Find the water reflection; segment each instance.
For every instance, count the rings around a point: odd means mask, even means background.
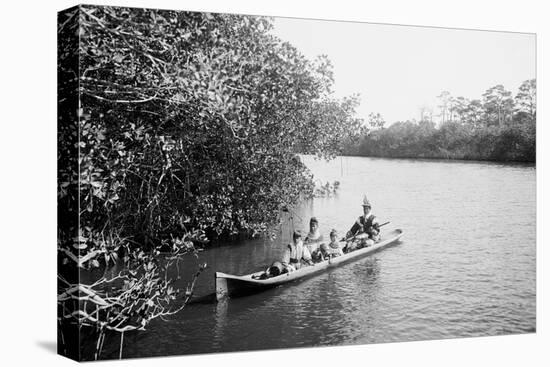
[[[310,216],[317,216],[324,237],[333,228],[345,233],[361,213],[362,194],[367,194],[380,221],[392,221],[385,229],[404,228],[403,242],[371,256],[342,266],[294,284],[222,303],[203,303],[191,305],[169,322],[156,322],[126,346],[125,355],[129,357],[323,345],[365,343],[533,332],[536,324],[535,229],[536,210],[535,173],[533,166],[470,162],[392,160],[349,157],[329,163],[305,157],[306,164],[322,182],[340,180],[340,190],[337,196],[316,199],[284,215],[278,239],[274,241],[259,239],[230,246],[222,246],[203,252],[200,261],[209,263],[209,268],[200,276],[196,290],[197,295],[210,295],[214,290],[214,271],[243,275],[261,269],[281,256],[294,228],[307,229]],[[185,267],[177,286],[184,288],[198,261],[190,257],[185,259]]]

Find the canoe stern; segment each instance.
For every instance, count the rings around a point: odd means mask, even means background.
[[[228,297],[228,289],[227,278],[225,278],[223,273],[216,272],[215,276],[216,298],[218,301]]]
[[[274,283],[270,281],[253,280],[250,275],[246,276],[235,276],[228,274],[216,272],[216,300],[219,301],[226,298],[238,297],[255,293],[272,288],[278,285],[280,283]]]

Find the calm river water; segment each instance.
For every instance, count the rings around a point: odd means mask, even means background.
[[[316,199],[296,211],[292,220],[287,217],[281,231],[282,239],[246,241],[236,245],[213,248],[201,253],[200,260],[208,263],[209,268],[200,278],[196,290],[199,295],[214,292],[214,271],[243,274],[262,269],[281,254],[292,224],[305,230],[310,216],[315,214],[326,237],[333,227],[345,233],[361,213],[362,196],[366,193],[380,222],[391,221],[384,229],[401,228],[405,235],[398,244],[368,257],[292,285],[221,303],[193,304],[166,322],[154,321],[146,331],[125,335],[123,357],[136,357],[313,346],[374,343],[534,332],[536,323],[535,297],[536,279],[536,172],[534,166],[485,163],[343,157],[328,163],[307,156],[302,158],[317,179],[341,182],[337,196]],[[118,341],[113,341],[113,351],[105,350],[103,358],[118,358]],[[197,263],[191,256],[185,264],[191,268]]]

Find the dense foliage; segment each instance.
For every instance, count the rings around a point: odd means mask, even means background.
[[[349,144],[346,149],[346,154],[380,157],[461,159],[532,162],[536,161],[536,80],[527,80],[521,84],[515,98],[500,85],[491,88],[484,93],[482,100],[471,100],[461,97],[454,98],[448,92],[444,92],[439,96],[441,103],[439,107],[441,121],[436,127],[431,111],[422,108],[420,121],[409,121],[392,123],[388,128],[383,128],[379,118],[370,117],[369,122],[372,128],[355,144]]]
[[[120,331],[142,329],[153,318],[175,312],[169,306],[177,294],[163,275],[167,266],[178,261],[159,262],[159,250],[181,254],[195,249],[194,245],[216,237],[243,233],[256,234],[264,231],[276,220],[280,210],[297,203],[304,196],[313,194],[314,185],[310,174],[297,156],[298,151],[329,159],[340,153],[344,142],[349,142],[360,129],[361,121],[353,117],[358,101],[357,95],[338,100],[331,97],[332,67],[326,56],[308,61],[294,47],[271,35],[272,21],[263,17],[107,7],[81,6],[60,15],[59,23],[59,170],[58,177],[60,280],[58,300],[62,308],[60,322],[75,318],[79,325],[93,326],[98,330],[96,356],[100,354],[105,330]],[[83,270],[110,265],[123,260],[127,271],[111,279],[100,279],[91,285],[78,286],[70,266]],[[100,287],[118,283],[108,296]],[[64,87],[63,80],[72,80],[71,87]]]
[[[325,58],[310,62],[288,43],[283,43],[269,33],[272,24],[266,18],[230,15],[116,8],[83,8],[81,12],[80,42],[81,100],[80,179],[82,222],[91,224],[91,235],[102,227],[114,227],[146,241],[199,229],[219,234],[262,229],[271,220],[279,207],[295,203],[302,192],[312,189],[310,177],[294,153],[298,146],[304,151],[330,157],[338,153],[342,142],[360,123],[351,117],[358,102],[356,96],[339,102],[329,98],[332,76],[330,61]]]

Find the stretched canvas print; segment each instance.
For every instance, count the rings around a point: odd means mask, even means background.
[[[149,9],[81,5],[58,13],[58,353],[79,361],[303,347],[330,346],[531,333],[536,329],[536,87],[534,34],[453,29]]]

